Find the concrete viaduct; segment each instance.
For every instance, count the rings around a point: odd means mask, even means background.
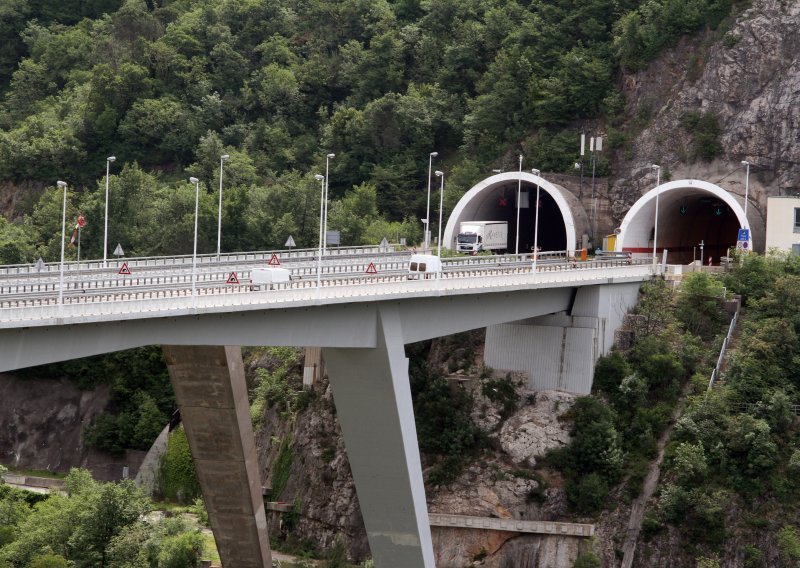
[[[531,361],[542,366],[536,375],[564,390],[588,393],[595,358],[610,348],[613,330],[636,299],[641,282],[651,277],[655,269],[650,263],[535,273],[528,268],[501,269],[485,274],[410,281],[406,279],[349,285],[163,299],[145,299],[0,310],[0,372],[152,344],[163,344],[173,388],[181,411],[223,565],[232,568],[263,568],[271,565],[264,507],[241,356],[240,345],[317,346],[322,348],[373,557],[378,568],[434,567],[434,559],[404,347],[409,343],[488,326],[497,326],[488,341],[494,341],[498,361],[517,352],[533,353]]]

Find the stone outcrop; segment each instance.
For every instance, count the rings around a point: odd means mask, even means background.
[[[750,195],[765,218],[767,195],[795,194],[800,188],[800,107],[797,103],[800,90],[800,34],[800,3],[775,0],[756,0],[742,12],[732,16],[730,25],[682,39],[676,47],[667,51],[641,72],[621,77],[621,82],[628,110],[627,130],[637,134],[614,155],[617,177],[611,181],[608,195],[614,224],[618,225],[630,205],[655,184],[655,177],[649,166],[658,162],[662,167],[662,182],[666,173],[673,179],[688,177],[706,179],[738,195],[744,195],[744,173],[739,169],[741,160],[751,161]],[[719,120],[723,153],[715,162],[707,163],[694,161],[688,151],[692,144],[691,136],[681,125],[681,119],[689,111],[713,113]],[[635,127],[636,116],[651,116],[643,127]]]

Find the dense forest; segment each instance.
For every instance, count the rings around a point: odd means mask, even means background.
[[[8,0],[0,8],[0,179],[33,187],[0,222],[0,264],[58,259],[61,199],[55,180],[66,180],[69,190],[68,219],[82,211],[89,224],[83,230],[83,258],[101,258],[106,158],[113,155],[110,180],[109,247],[119,242],[129,255],[190,253],[194,197],[189,175],[202,180],[199,252],[214,249],[221,156],[231,156],[224,165],[223,248],[228,251],[282,247],[290,233],[299,247],[316,244],[319,188],[312,174],[324,173],[326,153],[337,154],[330,164],[330,228],[342,231],[342,244],[377,243],[382,237],[404,236],[412,243],[421,239],[430,151],[439,153],[434,166],[446,172],[446,201],[449,205],[491,168],[514,167],[517,152],[525,155],[526,166],[558,172],[571,168],[579,153],[578,133],[595,127],[621,141],[625,103],[616,85],[622,71],[637,69],[682,35],[720,24],[731,10],[731,0],[582,0],[575,2],[475,0],[349,0],[342,2],[279,0],[69,0]],[[598,171],[608,172],[609,164],[601,159]]]

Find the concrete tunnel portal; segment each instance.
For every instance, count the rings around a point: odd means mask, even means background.
[[[737,233],[740,228],[750,229],[750,239],[746,245],[750,249],[763,250],[765,225],[756,207],[750,206],[746,218],[742,199],[713,184],[699,180],[678,180],[663,184],[642,196],[629,210],[622,222],[616,244],[616,250],[630,252],[639,257],[652,256],[655,231],[656,202],[658,202],[658,218],[657,251],[660,256],[666,248],[668,256],[667,263],[687,264],[697,259],[707,263],[710,256],[715,265],[737,245]]]
[[[507,172],[492,176],[475,185],[460,200],[449,217],[442,240],[443,247],[454,249],[461,222],[472,221],[508,221],[508,253],[515,253],[517,234],[519,234],[519,254],[530,253],[534,245],[534,237],[537,184],[539,189],[538,245],[542,251],[574,251],[580,240],[579,235],[588,232],[588,218],[580,202],[567,190],[531,173]],[[517,197],[521,179],[519,217],[520,221],[517,227]]]

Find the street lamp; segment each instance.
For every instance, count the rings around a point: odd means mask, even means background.
[[[323,220],[324,210],[325,184],[326,176],[319,174],[315,174],[315,179],[321,182],[320,213],[319,242],[319,249],[317,269],[317,288],[319,292],[321,282],[321,263],[323,247]]]
[[[657,243],[658,221],[659,201],[659,197],[660,189],[659,191],[660,181],[660,166],[654,164],[650,167],[655,170],[657,175],[656,190],[656,205],[655,209],[654,230],[653,257],[653,264],[656,265],[657,263]]]
[[[325,252],[327,247],[327,226],[328,204],[329,175],[329,161],[335,157],[335,153],[330,153],[326,155],[326,167],[324,191],[324,218],[323,241],[323,252]]]
[[[440,191],[439,223],[438,231],[437,252],[437,256],[441,259],[441,251],[442,229],[442,219],[443,201],[444,179],[444,172],[438,170],[434,172],[436,176],[441,178]]]
[[[540,187],[537,180],[536,182],[535,222],[534,233],[534,241],[533,264],[533,273],[536,273],[536,269],[538,257],[538,230],[539,208],[539,201]],[[533,176],[539,177],[541,172],[537,169],[532,169]]]
[[[195,177],[190,177],[189,182],[195,184],[196,192],[194,224],[194,242],[193,249],[192,272],[192,303],[194,304],[195,300],[196,278],[196,268],[197,246],[198,220],[199,198],[199,179]]]
[[[59,306],[63,304],[64,269],[65,237],[66,202],[67,188],[67,183],[63,181],[57,181],[57,186],[63,189],[62,221],[61,249],[60,262],[59,289]]]
[[[218,224],[218,231],[217,254],[217,260],[221,259],[220,258],[221,246],[221,228],[222,212],[223,170],[223,165],[225,161],[229,159],[229,154],[225,154],[220,157],[220,169],[219,192]]]
[[[518,247],[519,247],[520,219],[520,206],[521,192],[522,172],[522,168],[523,156],[524,155],[520,154],[519,159],[519,174],[518,187],[517,204],[516,227],[516,235],[515,254],[518,255],[519,253]]]
[[[428,185],[427,188],[427,206],[426,210],[425,233],[425,250],[428,250],[429,246],[429,238],[430,234],[429,230],[430,210],[431,177],[432,163],[432,159],[438,156],[438,152],[431,152],[429,155]]]
[[[747,219],[748,197],[749,187],[749,171],[750,165],[749,161],[741,161],[742,165],[746,166],[746,173],[745,196],[744,211],[745,217],[745,221],[749,227],[749,222]]]
[[[107,159],[107,167],[105,185],[105,205],[104,228],[103,262],[104,263],[104,267],[107,266],[107,244],[108,222],[109,185],[110,164],[116,160],[116,156],[109,156]]]

